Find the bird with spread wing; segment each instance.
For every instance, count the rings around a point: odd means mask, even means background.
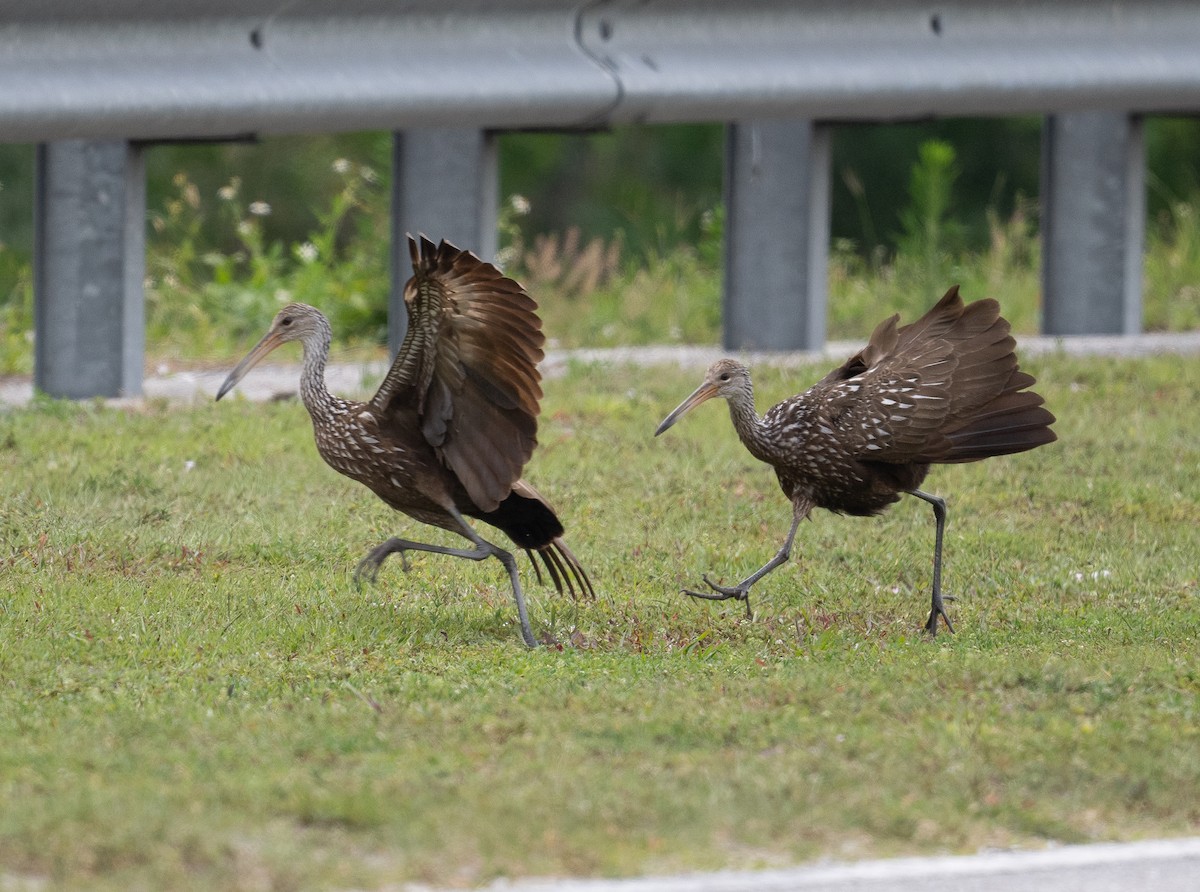
[[[304,352],[299,394],[312,420],[318,453],[335,470],[367,486],[388,505],[424,523],[456,533],[471,542],[470,548],[454,548],[391,537],[370,551],[355,570],[356,582],[365,574],[372,582],[388,555],[419,551],[478,560],[495,557],[507,568],[525,644],[536,647],[515,559],[508,551],[482,538],[465,518],[479,519],[497,528],[528,553],[540,580],[539,556],[559,592],[593,595],[593,587],[584,569],[562,538],[564,527],[547,501],[521,475],[535,448],[541,391],[539,367],[544,339],[535,301],[512,279],[466,250],[408,237],[414,273],[403,290],[409,325],[402,345],[378,392],[367,402],[348,401],[328,393],[324,375],[332,332],[326,317],[311,306],[295,303],[282,307],[265,336],[230,373],[216,394],[219,401],[258,362],[281,344],[299,340]]]
[[[902,327],[896,314],[879,324],[863,349],[804,392],[780,402],[760,417],[756,413],[750,373],[744,364],[732,359],[717,360],[708,370],[702,384],[661,422],[654,436],[661,434],[697,405],[713,397],[725,398],[739,439],[756,458],[774,467],[781,488],[792,503],[793,520],[782,547],[765,565],[733,587],[703,579],[711,592],[685,591],[687,595],[712,600],[739,599],[749,612],[749,588],[788,559],[798,527],[815,507],[860,517],[879,514],[906,492],[932,505],[936,524],[930,614],[924,629],[935,635],[941,618],[952,632],[941,589],[942,550],[946,513],[944,499],[919,489],[932,464],[968,462],[1026,451],[1055,441],[1054,415],[1043,406],[1044,398],[1029,389],[1035,378],[1019,369],[1014,340],[995,300],[985,299],[965,305],[955,285],[922,318]]]

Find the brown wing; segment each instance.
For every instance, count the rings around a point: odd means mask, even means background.
[[[855,443],[862,458],[893,462],[945,461],[956,447],[946,437],[965,424],[973,422],[1003,396],[1027,408],[1042,401],[1034,394],[1015,394],[1034,380],[1018,370],[1009,324],[1000,316],[997,302],[985,299],[965,306],[955,286],[925,315],[912,324],[897,328],[895,315],[877,327],[866,348],[814,386],[810,399],[820,407],[825,423],[843,430],[846,441]]]
[[[390,371],[369,405],[383,424],[399,409],[416,410],[424,437],[463,484],[472,501],[483,511],[493,510],[511,491],[535,446],[541,388],[539,368],[544,340],[535,301],[516,283],[490,264],[443,241],[436,246],[422,235],[420,242],[408,237],[414,272],[404,291],[409,329]]]

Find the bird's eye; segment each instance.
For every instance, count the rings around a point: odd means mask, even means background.
[[[291,316],[287,316],[280,320],[280,324],[283,326],[290,326],[293,320]]]
[[[720,380],[724,382],[729,380],[729,373],[722,373],[720,377]]]

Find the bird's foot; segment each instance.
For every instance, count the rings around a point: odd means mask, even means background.
[[[930,615],[924,627],[925,631],[929,633],[931,637],[936,637],[939,617],[944,620],[947,628],[950,633],[954,633],[954,629],[949,617],[945,611],[943,601],[954,601],[955,597],[948,595],[937,595],[933,600]]]
[[[710,580],[706,573],[702,578],[712,591],[711,593],[694,591],[685,588],[682,593],[695,598],[717,601],[732,599],[744,601],[748,619],[753,619],[753,613],[748,599],[749,587],[744,584],[730,587],[720,585]]]
[[[376,584],[380,563],[371,560],[371,554],[361,560],[357,565],[353,574],[353,579],[355,587],[361,592],[364,582],[364,577],[366,582],[372,585]]]
[[[367,582],[373,585],[376,583],[379,570],[384,560],[391,554],[399,554],[403,571],[408,572],[409,564],[406,555],[406,549],[396,546],[393,541],[389,540],[372,549],[357,565],[353,577],[356,587],[361,590],[364,576]]]

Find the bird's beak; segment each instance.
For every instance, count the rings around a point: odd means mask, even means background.
[[[655,432],[655,436],[660,435],[674,424],[685,414],[696,406],[717,395],[717,385],[706,381],[690,395],[663,420]]]
[[[216,395],[216,400],[219,400],[234,387],[251,368],[283,342],[281,334],[272,328],[257,344],[237,365],[229,374],[220,387]]]

